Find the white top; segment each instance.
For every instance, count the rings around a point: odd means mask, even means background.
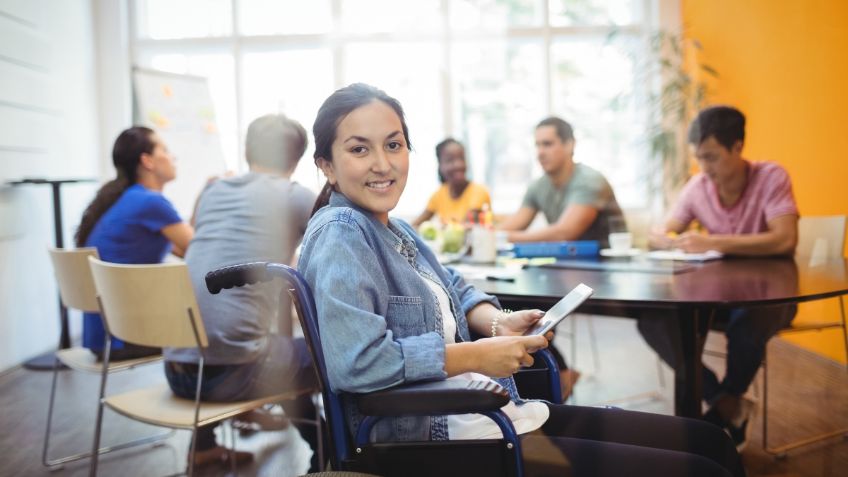
[[[502,437],[502,433],[496,423],[486,416],[479,414],[455,414],[447,416],[448,424],[449,438],[455,440],[482,439],[497,439]],[[531,401],[518,405],[511,401],[500,409],[510,418],[518,434],[528,433],[541,427],[549,417],[549,409],[545,403],[537,401]],[[434,293],[438,301],[442,316],[445,344],[454,344],[457,326],[455,317],[451,309],[449,297],[442,287],[422,274],[424,280]],[[471,372],[447,378],[449,380],[461,380],[494,381],[490,378],[478,373]]]

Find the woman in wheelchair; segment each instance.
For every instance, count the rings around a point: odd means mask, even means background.
[[[589,408],[520,399],[511,376],[519,368],[533,364],[531,353],[548,345],[548,336],[522,336],[543,314],[536,309],[504,314],[494,298],[465,283],[457,273],[442,266],[408,223],[388,217],[399,201],[407,181],[411,143],[401,104],[379,89],[363,84],[354,84],[334,92],[321,106],[314,124],[315,162],[327,178],[306,231],[298,267],[314,292],[330,387],[341,393],[364,393],[412,382],[434,380],[497,380],[509,393],[512,401],[502,408],[521,437],[526,475],[548,474],[552,465],[562,470],[555,475],[745,475],[741,461],[729,438],[716,426],[696,420],[620,410]],[[495,423],[479,413],[446,416],[383,418],[376,425],[371,435],[373,441],[419,441],[499,438],[501,432]],[[349,428],[355,433],[363,418],[349,399],[345,409]]]

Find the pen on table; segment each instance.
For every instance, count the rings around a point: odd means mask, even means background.
[[[487,280],[498,281],[511,282],[515,282],[515,277],[505,276],[487,275],[486,278]]]

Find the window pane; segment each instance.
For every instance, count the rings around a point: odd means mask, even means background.
[[[453,0],[449,2],[450,8],[450,24],[452,28],[462,30],[485,29],[503,29],[509,27],[528,27],[541,26],[543,22],[543,8],[544,0]]]
[[[389,43],[354,43],[344,49],[344,83],[363,82],[376,86],[401,102],[406,116],[412,145],[414,149],[410,155],[409,179],[400,203],[395,213],[404,217],[415,217],[423,211],[430,196],[438,188],[437,165],[433,148],[444,136],[442,76],[443,63],[440,46],[435,43],[409,42]]]
[[[533,126],[545,116],[544,56],[541,41],[460,43],[452,50],[454,82],[454,130],[459,139],[465,142],[470,170],[474,173],[474,179],[487,185],[492,195],[494,213],[513,213],[518,207],[529,182],[542,173],[536,163],[533,142]]]
[[[176,73],[203,76],[207,78],[211,97],[214,104],[216,121],[219,127],[223,153],[226,164],[227,170],[237,170],[238,149],[235,92],[234,83],[234,68],[232,56],[225,54],[160,54],[141,55],[139,59],[142,65],[158,70]]]
[[[341,21],[344,32],[357,34],[403,32],[438,32],[442,24],[439,0],[417,0],[413,2],[399,2],[395,0],[345,0],[341,3]]]
[[[136,9],[138,22],[137,26],[139,38],[168,39],[223,36],[231,33],[232,18],[231,17],[231,0],[138,0]]]
[[[636,38],[619,37],[615,42],[609,42],[599,37],[572,37],[555,39],[551,49],[552,72],[552,88],[554,113],[573,124],[576,139],[575,160],[586,164],[602,172],[612,185],[622,207],[645,207],[645,184],[647,180],[645,166],[647,145],[644,139],[646,113],[643,108],[638,108],[636,99],[645,93],[644,76],[638,72],[635,61],[640,43]]]
[[[332,59],[328,50],[316,48],[310,49],[264,52],[252,52],[244,55],[242,85],[242,103],[243,119],[242,130],[246,132],[249,123],[258,117],[267,114],[282,113],[302,124],[312,138],[312,127],[317,111],[324,99],[332,93],[333,89]],[[323,184],[323,177],[320,182],[311,158],[314,151],[313,139],[309,140],[309,146],[295,172],[293,178],[302,184],[316,190]]]
[[[595,25],[628,25],[642,21],[641,9],[643,4],[643,0],[550,0],[550,21],[552,26]]]
[[[329,0],[241,0],[238,2],[239,8],[239,29],[242,34],[251,35],[292,34],[304,34],[325,33],[329,31],[332,23]]]

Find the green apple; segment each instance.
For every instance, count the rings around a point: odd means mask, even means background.
[[[455,253],[460,251],[465,243],[465,230],[463,226],[459,224],[452,223],[447,225],[443,233],[443,251],[447,253]]]
[[[425,221],[419,226],[418,231],[419,235],[425,240],[429,241],[433,241],[437,239],[439,234],[439,229],[437,225],[433,222],[429,221]]]

